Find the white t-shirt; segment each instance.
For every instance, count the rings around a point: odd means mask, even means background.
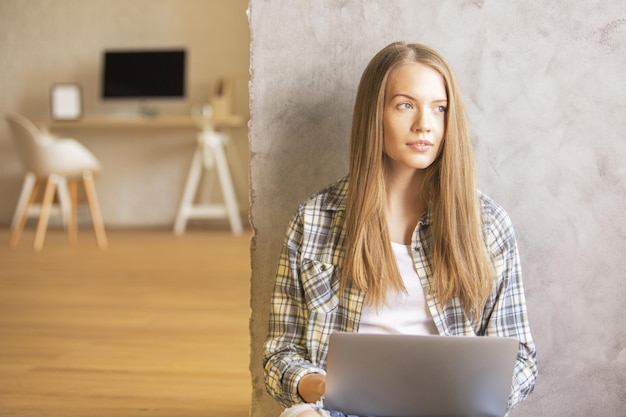
[[[410,253],[410,246],[392,242],[392,249],[394,253],[400,274],[403,280],[407,293],[393,291],[388,294],[386,304],[377,311],[375,306],[365,304],[362,311],[359,329],[359,333],[378,333],[423,335],[438,334],[435,324],[426,303],[425,296]]]

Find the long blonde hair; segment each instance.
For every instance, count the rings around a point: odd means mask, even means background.
[[[387,46],[374,56],[363,73],[356,96],[352,125],[349,182],[346,219],[347,251],[341,282],[342,289],[349,283],[368,293],[368,301],[377,306],[383,305],[389,290],[405,290],[391,249],[389,233],[385,216],[386,192],[384,176],[386,157],[383,150],[383,114],[386,84],[390,73],[400,65],[411,63],[425,64],[441,74],[446,90],[448,101],[444,136],[439,155],[433,164],[425,170],[426,178],[423,189],[430,210],[433,245],[427,256],[432,270],[431,293],[441,306],[458,296],[461,301],[466,315],[476,321],[493,286],[493,268],[485,245],[475,182],[475,173],[470,135],[458,87],[451,68],[437,52],[423,45],[397,42]]]

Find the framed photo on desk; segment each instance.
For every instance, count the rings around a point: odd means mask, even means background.
[[[55,120],[76,120],[82,118],[82,92],[79,84],[72,83],[61,83],[55,84],[51,87],[51,117]]]

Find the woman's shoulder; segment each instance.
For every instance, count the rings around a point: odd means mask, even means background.
[[[306,245],[307,256],[311,259],[317,259],[322,252],[334,253],[334,250],[328,251],[326,244],[335,245],[341,240],[326,238],[332,235],[340,236],[343,232],[343,223],[345,216],[341,215],[345,212],[347,192],[347,178],[343,178],[325,187],[311,196],[301,204],[297,213],[292,220],[292,229],[298,231],[300,238],[311,243]]]
[[[503,214],[506,215],[506,211],[503,206],[496,202],[493,198],[481,191],[478,191],[478,195],[481,211],[486,214],[495,215]]]
[[[513,234],[513,225],[510,216],[503,206],[487,195],[479,191],[478,193],[479,199],[479,203],[483,225],[487,232],[491,232],[500,235],[504,235]]]
[[[317,211],[330,211],[345,210],[348,191],[348,175],[326,186],[309,197],[300,206],[300,211],[308,211],[312,210]]]

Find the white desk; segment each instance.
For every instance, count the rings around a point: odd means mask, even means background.
[[[185,128],[185,127],[201,129],[208,126],[218,129],[243,126],[245,120],[241,117],[236,115],[212,119],[196,118],[188,116],[168,116],[146,117],[126,117],[122,116],[118,117],[87,117],[75,120],[55,120],[51,119],[35,121],[40,127],[53,129],[58,128]]]
[[[229,139],[223,129],[243,126],[244,118],[235,115],[212,119],[205,119],[182,116],[172,116],[148,118],[101,117],[97,118],[84,118],[77,120],[48,120],[35,122],[43,129],[49,130],[69,128],[198,128],[197,145],[174,223],[174,233],[178,235],[184,233],[188,220],[192,218],[203,219],[228,218],[233,233],[237,235],[241,234],[243,228],[229,167],[224,148]],[[224,200],[224,204],[194,204],[195,198],[203,172],[215,169],[217,175]]]

